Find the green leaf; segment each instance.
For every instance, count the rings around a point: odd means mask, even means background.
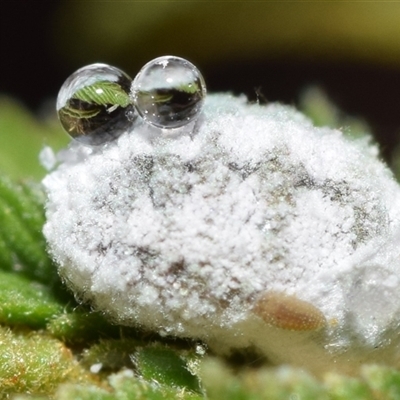
[[[85,400],[114,400],[119,399],[112,394],[107,390],[106,390],[94,385],[82,385],[64,384],[66,385],[61,385],[54,398],[56,400],[70,400],[74,399]],[[133,397],[122,397],[121,399],[126,400]]]
[[[349,377],[341,376],[334,374],[330,374],[326,377],[326,381],[328,392],[333,400],[347,400],[345,399],[357,400],[374,399],[373,393],[367,383],[362,380],[358,378]]]
[[[317,378],[304,370],[290,366],[266,367],[251,369],[242,367],[235,373],[219,360],[208,358],[202,365],[200,375],[209,400],[287,400],[394,400],[400,398],[400,371],[393,368],[374,365],[362,365],[360,371],[354,371],[355,376],[351,377],[334,373],[328,373]]]
[[[371,131],[366,122],[360,118],[349,116],[344,113],[330,100],[325,92],[319,87],[312,86],[303,92],[300,99],[300,110],[311,119],[315,125],[321,127],[326,126],[342,130],[345,135],[350,138],[355,139],[362,137],[369,136]]]
[[[54,396],[54,400],[69,400],[73,399],[88,400],[177,400],[199,400],[204,399],[204,396],[180,389],[160,386],[153,382],[149,382],[135,376],[131,370],[124,370],[120,372],[109,376],[108,381],[110,388],[106,390],[97,386],[92,385],[66,384],[61,385]]]
[[[203,364],[200,375],[208,397],[211,400],[266,400],[291,399],[295,400],[299,399],[303,400],[312,399],[325,400],[321,392],[318,382],[303,372],[290,368],[282,369],[283,368],[267,370],[263,368],[251,370],[242,369],[237,376],[218,360],[207,359]],[[300,397],[299,390],[301,391],[303,397]],[[311,398],[308,394],[312,394]]]
[[[34,116],[23,107],[15,101],[5,97],[0,97],[0,169],[13,178],[40,178],[44,176],[46,172],[39,162],[39,153],[45,144],[55,149],[59,149],[65,146],[70,140],[61,127],[54,114],[52,118],[46,121],[39,122]]]
[[[32,184],[24,184],[18,185],[13,183],[3,175],[0,176],[0,269],[17,272],[43,283],[53,283],[58,281],[56,269],[49,258],[46,249],[45,240],[42,233],[42,228],[44,221],[44,212],[42,200],[43,195],[39,187]]]
[[[137,375],[147,382],[153,382],[165,388],[182,389],[191,392],[200,392],[200,387],[198,379],[193,370],[193,364],[199,361],[199,357],[186,350],[173,349],[163,344],[158,343],[150,344],[142,340],[134,339],[102,340],[99,343],[94,345],[85,352],[81,363],[88,369],[94,365],[99,365],[101,374],[118,371],[122,368],[134,369]]]
[[[177,90],[185,93],[194,94],[199,91],[199,85],[195,82],[189,84],[188,83],[179,85],[175,88]]]
[[[58,341],[41,334],[28,334],[26,333],[16,334],[7,329],[0,327],[0,399],[7,399],[9,394],[18,393],[45,394],[49,395],[55,390],[60,383],[64,382],[68,379],[77,382],[87,379],[87,374],[80,368],[70,352]]]
[[[123,368],[134,368],[135,366],[132,360],[133,355],[139,346],[143,345],[143,342],[133,339],[114,339],[112,340],[102,340],[88,349],[84,354],[82,360],[82,365],[89,369],[91,366],[96,364],[101,365],[101,372],[116,372]]]
[[[183,388],[174,388],[158,385],[156,382],[148,381],[138,378],[134,378],[127,372],[123,372],[109,376],[109,381],[111,386],[115,392],[115,398],[119,400],[127,399],[138,400],[197,400],[204,399],[206,398],[202,395],[188,391]]]
[[[44,328],[49,320],[53,318],[57,315],[61,314],[63,307],[54,297],[49,288],[42,284],[30,280],[22,276],[11,273],[0,271],[0,323],[6,324],[10,326],[19,325],[28,326],[34,328]]]
[[[373,365],[368,366],[362,366],[362,377],[367,381],[369,386],[374,394],[375,398],[380,399],[395,400],[400,399],[400,371],[392,368]]]
[[[79,121],[83,119],[88,119],[93,118],[98,115],[101,111],[100,107],[96,106],[86,110],[82,109],[76,109],[68,105],[59,110],[59,114],[62,121],[68,121],[69,124],[65,126],[68,127],[68,133],[72,132]]]
[[[88,86],[86,86],[79,90],[75,92],[73,97],[77,99],[82,100],[90,104],[94,103],[98,105],[116,105],[120,106],[124,108],[130,104],[130,99],[128,93],[126,93],[118,83],[106,81],[100,81]]]
[[[65,313],[51,320],[48,325],[47,328],[51,335],[62,340],[63,342],[76,345],[77,344],[87,343],[102,337],[118,337],[121,329],[119,326],[110,324],[101,314],[97,312],[83,311],[78,308],[73,312]]]
[[[188,359],[169,348],[163,345],[156,345],[144,347],[136,351],[132,357],[142,377],[146,380],[156,382],[172,387],[185,388],[196,392],[200,392],[199,380],[188,370]]]

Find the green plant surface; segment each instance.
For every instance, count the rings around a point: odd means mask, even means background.
[[[93,365],[101,365],[101,372],[114,372],[118,371],[122,368],[134,368],[133,356],[138,347],[143,345],[143,342],[131,338],[127,339],[109,339],[102,340],[95,344],[84,352],[81,363],[89,369]]]
[[[0,95],[0,147],[1,151],[0,164],[0,170],[5,171],[11,178],[34,178],[38,179],[44,176],[46,172],[44,168],[38,163],[38,155],[42,148],[46,145],[50,146],[55,149],[59,149],[65,146],[69,140],[66,134],[64,133],[54,117],[46,121],[39,121],[27,110],[15,101]]]
[[[336,106],[322,89],[316,86],[305,89],[300,98],[300,102],[299,106],[302,112],[312,120],[315,125],[321,127],[326,126],[339,129],[348,137],[355,139],[369,135],[371,135],[371,131],[368,125],[363,119],[347,115]]]
[[[394,369],[375,365],[366,365],[362,367],[358,377],[350,377],[331,373],[327,374],[320,379],[315,378],[303,370],[286,366],[272,368],[248,369],[242,369],[239,373],[235,374],[225,365],[218,360],[209,358],[204,361],[202,367],[200,375],[209,399],[214,400],[279,400],[283,399],[296,400],[385,400],[400,398],[400,372]]]
[[[188,360],[183,357],[185,356],[165,346],[155,345],[139,348],[133,353],[132,358],[141,375],[145,380],[172,387],[187,389],[194,392],[200,392],[200,388],[198,378],[190,372],[187,366]]]
[[[367,383],[376,398],[380,398],[379,396],[383,397],[382,398],[394,400],[400,398],[400,375],[399,371],[389,368],[382,367],[371,365],[369,366],[367,365],[362,368],[361,375]]]
[[[49,288],[44,285],[21,276],[7,272],[0,271],[0,323],[12,326],[26,326],[34,328],[44,328],[49,320],[60,314],[64,306],[57,301]]]
[[[0,177],[0,250],[0,269],[4,270],[17,272],[26,276],[44,283],[50,283],[58,279],[55,269],[47,254],[45,242],[42,232],[42,228],[44,221],[43,194],[38,184],[18,184],[12,183],[3,173]]]
[[[75,92],[73,98],[81,100],[86,102],[90,104],[106,106],[107,105],[117,105],[125,108],[130,104],[130,100],[129,96],[121,87],[118,83],[105,81],[101,81],[85,87]]]
[[[0,327],[0,399],[6,399],[11,393],[23,393],[48,394],[55,390],[58,385],[67,380],[71,380],[77,382],[84,379],[87,374],[78,364],[70,351],[62,343],[43,334],[26,332],[15,333],[5,327]]]
[[[191,352],[175,349],[158,342],[151,342],[141,341],[134,339],[120,339],[118,340],[103,340],[86,350],[81,361],[82,365],[89,369],[93,365],[97,365],[101,366],[101,372],[114,372],[118,371],[122,368],[134,369],[137,376],[140,376],[144,381],[156,383],[158,385],[171,388],[185,389],[191,392],[201,392],[198,379],[194,372],[192,366],[200,361],[200,357]]]
[[[120,336],[121,328],[108,322],[102,314],[98,312],[90,311],[76,307],[72,310],[69,306],[70,311],[63,313],[52,319],[51,319],[47,325],[47,329],[50,334],[66,343],[74,346],[92,342],[101,338],[115,338]]]
[[[111,388],[108,390],[100,389],[96,386],[74,385],[61,385],[54,398],[56,400],[68,400],[72,399],[93,400],[124,400],[128,399],[133,400],[197,400],[204,399],[204,396],[189,392],[183,389],[178,389],[167,387],[163,387],[134,376],[131,370],[125,370],[117,374],[109,375],[108,382]]]
[[[355,378],[333,374],[329,374],[320,379],[315,378],[303,370],[287,366],[275,367],[248,368],[244,367],[235,372],[226,364],[214,358],[208,357],[201,362],[199,375],[203,387],[201,393],[183,388],[174,387],[149,379],[145,379],[132,369],[122,368],[119,372],[109,374],[102,383],[66,383],[60,385],[52,397],[55,400],[79,399],[98,400],[108,399],[167,400],[177,399],[184,400],[198,400],[202,399],[217,400],[394,400],[399,399],[400,377],[399,371],[380,366],[364,366],[359,377]],[[17,397],[21,399],[27,397]]]
[[[331,398],[335,400],[346,400],[344,399],[360,400],[374,398],[373,392],[370,386],[367,385],[365,381],[361,379],[357,379],[350,377],[345,377],[332,374],[325,377],[325,381],[326,387],[328,391]]]

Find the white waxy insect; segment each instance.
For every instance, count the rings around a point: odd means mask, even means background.
[[[289,107],[273,104],[261,106],[227,95],[209,95],[205,101],[202,121],[194,132],[182,132],[171,138],[159,132],[163,129],[140,123],[106,147],[90,149],[74,142],[63,154],[59,166],[43,180],[48,196],[44,233],[61,275],[80,300],[88,301],[119,324],[143,326],[163,334],[202,339],[217,351],[225,353],[233,349],[254,348],[274,363],[286,362],[306,367],[318,373],[330,369],[352,372],[364,361],[399,365],[400,311],[400,189],[389,170],[377,157],[377,150],[367,139],[349,140],[339,131],[326,128],[316,128],[302,115]]]

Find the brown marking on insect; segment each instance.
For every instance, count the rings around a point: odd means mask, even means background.
[[[339,320],[336,318],[331,318],[329,321],[329,325],[332,327],[337,327],[339,324]]]
[[[277,292],[269,292],[261,297],[256,303],[252,311],[267,323],[278,328],[295,331],[309,331],[318,330],[326,326],[326,320],[322,312],[313,305],[308,302],[299,299],[295,296]]]

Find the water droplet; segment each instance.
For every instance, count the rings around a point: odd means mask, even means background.
[[[52,148],[48,146],[46,146],[40,151],[39,156],[39,160],[42,166],[48,171],[52,170],[56,164],[57,163],[57,159],[55,154]]]
[[[65,82],[59,91],[56,107],[61,124],[70,136],[78,141],[88,145],[99,145],[117,138],[132,124],[132,114],[134,110],[129,97],[129,92],[131,84],[131,78],[121,70],[106,64],[97,63],[86,66],[73,73]]]
[[[206,93],[206,89],[204,80],[198,69],[191,63],[183,58],[172,56],[164,56],[155,59],[146,64],[140,71],[135,78],[132,84],[131,95],[132,100],[138,112],[144,121],[157,127],[169,129],[183,126],[198,118],[203,104]]]
[[[206,353],[206,349],[204,345],[202,345],[198,344],[197,346],[196,344],[196,348],[195,350],[197,354],[202,356]]]
[[[91,373],[96,374],[100,372],[103,367],[103,364],[101,363],[96,363],[90,366],[90,371]]]

